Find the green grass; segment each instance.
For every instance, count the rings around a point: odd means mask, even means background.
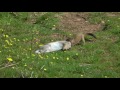
[[[34,53],[36,49],[38,49],[42,43],[43,44],[56,40],[58,40],[50,36],[55,33],[59,33],[63,35],[67,35],[68,33],[57,29],[53,30],[51,29],[58,25],[59,19],[53,16],[60,13],[45,12],[47,13],[42,14],[42,11],[40,14],[37,18],[36,24],[33,24],[29,23],[29,20],[22,20],[25,18],[30,17],[30,13],[24,12],[19,12],[18,18],[13,17],[12,15],[6,12],[1,12],[0,15],[0,77],[3,78],[54,78],[69,78],[119,78],[120,76],[120,18],[119,16],[113,17],[109,17],[104,14],[106,13],[98,12],[92,12],[90,15],[89,21],[92,23],[98,23],[102,20],[104,20],[108,26],[104,31],[100,31],[95,33],[98,38],[95,42],[88,42],[87,41],[85,45],[80,45],[72,47],[73,48],[67,51],[61,51],[44,54],[38,55]],[[10,66],[12,64],[16,64],[12,66]],[[39,40],[37,41],[35,43],[35,40]]]

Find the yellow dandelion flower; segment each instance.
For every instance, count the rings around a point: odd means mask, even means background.
[[[13,59],[9,57],[9,58],[6,59],[11,62],[12,60],[13,62]]]
[[[4,36],[7,38],[10,36],[6,35]]]
[[[26,67],[27,65],[25,62],[24,66]]]
[[[58,57],[55,59],[60,59]]]
[[[14,42],[11,40],[10,38],[10,42]]]
[[[106,75],[105,78],[108,78]]]
[[[1,54],[1,50],[0,52]]]
[[[67,57],[67,60],[69,60],[69,57]]]
[[[83,75],[80,76],[83,77]]]
[[[16,41],[21,41],[19,39]]]
[[[54,28],[56,25],[53,25]]]
[[[71,36],[73,34],[68,34]]]
[[[30,47],[29,50],[32,50]]]
[[[38,56],[42,59],[44,58],[40,55]]]
[[[75,54],[78,56],[78,53]]]
[[[44,68],[44,72],[45,71],[48,69]]]
[[[32,54],[33,58],[35,55],[36,54]]]
[[[53,62],[50,62],[50,64],[53,64]]]
[[[9,44],[9,41],[7,40],[4,41],[8,44]]]
[[[3,45],[4,48],[9,48],[5,46],[7,45]]]
[[[14,44],[10,43],[9,45],[12,46]]]
[[[55,57],[52,58],[55,59]]]
[[[15,67],[12,67],[13,70]]]
[[[43,44],[38,45],[41,46],[43,46]]]
[[[28,68],[31,70],[32,70],[32,68]]]
[[[16,38],[12,38],[15,40],[16,42]]]
[[[38,44],[38,42],[35,43]]]

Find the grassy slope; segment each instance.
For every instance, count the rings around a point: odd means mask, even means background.
[[[58,19],[53,17],[55,16],[54,15],[59,13],[47,13],[43,15],[39,16],[37,23],[38,24],[31,24],[24,20],[24,18],[29,17],[29,13],[25,12],[26,13],[19,13],[19,18],[15,18],[11,15],[8,13],[2,13],[1,11],[0,16],[0,48],[0,77],[29,77],[27,78],[34,77],[38,77],[42,78],[49,77],[71,77],[78,78],[76,77],[83,78],[94,78],[98,77],[102,78],[107,77],[120,77],[120,59],[119,61],[120,55],[120,17],[116,16],[117,17],[108,17],[104,15],[106,13],[91,13],[91,15],[90,19],[91,23],[97,23],[101,20],[104,20],[108,26],[104,31],[95,32],[98,38],[94,43],[91,43],[87,42],[85,46],[81,45],[75,46],[70,50],[65,52],[61,51],[46,54],[38,55],[34,54],[34,51],[42,44],[55,40],[54,38],[51,38],[48,36],[54,33],[67,34],[67,32],[62,32],[59,30],[52,30],[52,29],[56,24],[57,26]],[[6,67],[12,64],[17,64],[10,67]],[[34,40],[38,39],[38,43],[33,41],[36,41]],[[12,61],[8,60],[12,59]],[[31,43],[32,40],[33,43]],[[40,43],[39,41],[40,38]]]

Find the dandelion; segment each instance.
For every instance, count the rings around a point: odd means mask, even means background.
[[[55,59],[55,57],[52,58]]]
[[[69,57],[67,57],[67,60],[69,60]]]
[[[12,58],[8,57],[7,60],[11,62],[12,61],[14,60]]]
[[[38,44],[38,42],[35,43]]]
[[[7,45],[3,45],[4,48],[9,48],[5,46]]]
[[[29,50],[32,50],[30,47]]]
[[[58,57],[55,59],[60,59]]]
[[[83,75],[80,76],[83,77]]]
[[[12,46],[14,44],[10,43],[9,45]]]
[[[78,56],[78,53],[76,53],[76,56]]]
[[[71,36],[73,34],[68,34]]]
[[[48,69],[44,68],[44,72],[45,71]]]
[[[33,58],[35,55],[36,54],[32,54]]]
[[[9,45],[10,44],[8,40],[5,40],[5,42]]]
[[[43,46],[43,44],[38,45],[41,46]]]
[[[15,67],[12,67],[13,70]]]
[[[53,41],[55,40],[50,40]]]
[[[21,41],[19,39],[16,41]]]
[[[7,38],[10,36],[4,34],[3,36]]]
[[[106,75],[105,78],[108,78]]]
[[[27,65],[25,62],[24,66],[26,67]]]
[[[1,50],[0,52],[1,54]]]
[[[50,62],[50,64],[53,64],[53,62]]]
[[[53,25],[54,28],[56,25]]]
[[[31,70],[32,70],[32,68],[28,68]]]
[[[42,59],[44,58],[40,55],[38,56]]]
[[[10,36],[6,35],[4,36],[7,38]]]
[[[15,40],[16,42],[16,38],[12,38]]]

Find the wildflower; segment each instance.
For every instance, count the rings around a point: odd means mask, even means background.
[[[48,69],[44,68],[44,72],[45,71]]]
[[[15,67],[12,67],[13,70]]]
[[[53,62],[50,62],[50,64],[53,64]]]
[[[15,40],[16,42],[16,38],[12,38]]]
[[[60,59],[58,57],[55,59]]]
[[[5,46],[7,45],[3,45],[3,47],[7,48],[9,48]]]
[[[13,59],[9,57],[9,58],[6,59],[11,62],[12,60],[13,62]]]
[[[76,53],[76,56],[78,56],[78,53]]]
[[[106,75],[105,78],[108,78]]]
[[[25,62],[24,66],[26,67],[27,65]]]
[[[40,55],[38,56],[42,59],[44,58]]]
[[[21,41],[19,39],[16,41]]]
[[[52,26],[55,27],[55,25]]]
[[[69,57],[67,57],[67,60],[69,60]]]
[[[43,46],[43,44],[38,45],[41,46]]]
[[[31,50],[31,48],[28,49]]]
[[[36,54],[32,54],[33,58],[35,55]]]
[[[1,50],[0,52],[1,54]]]
[[[8,40],[5,40],[5,42],[9,45],[10,44]]]
[[[6,35],[4,36],[7,38],[10,36]]]
[[[83,75],[80,76],[83,77]]]
[[[55,57],[52,58],[55,59]]]
[[[28,68],[31,70],[32,70],[32,68]]]
[[[10,43],[9,45],[12,46],[14,44]]]
[[[7,38],[10,36],[4,34],[3,36]]]
[[[71,36],[73,34],[68,34]]]

